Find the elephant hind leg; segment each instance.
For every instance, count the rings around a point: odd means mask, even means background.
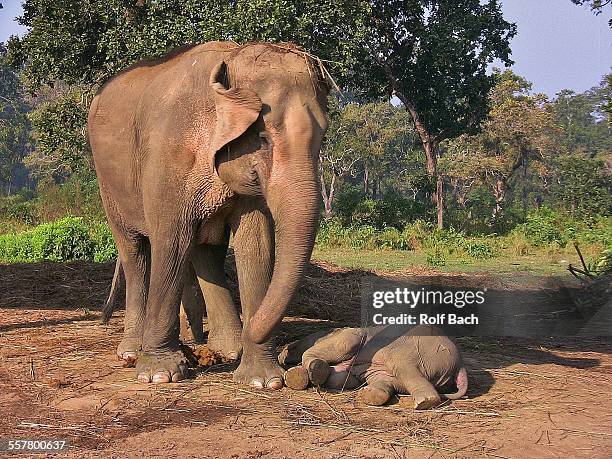
[[[204,342],[203,317],[205,307],[201,289],[192,265],[188,264],[185,269],[185,278],[183,292],[181,299],[181,339],[191,339],[198,344]]]
[[[329,376],[329,365],[333,365],[351,361],[356,355],[365,342],[366,334],[365,330],[357,328],[341,328],[334,330],[315,340],[314,344],[303,353],[302,358],[302,365],[310,371],[318,379],[322,378],[322,375]],[[328,364],[326,369],[322,362]]]
[[[285,384],[290,388],[294,390],[303,390],[307,388],[309,384],[309,378],[308,371],[304,367],[300,366],[296,366],[289,369],[285,372],[284,377]]]
[[[124,321],[124,336],[117,348],[117,356],[131,364],[135,363],[139,351],[141,350],[148,292],[148,267],[150,260],[150,248],[147,237],[125,231],[109,218],[110,224],[117,247],[126,282],[126,303]]]
[[[198,278],[199,288],[205,297],[208,326],[208,333],[207,344],[210,350],[218,353],[231,360],[237,359],[242,349],[241,335],[242,331],[242,326],[238,312],[231,295],[227,282],[224,267],[228,245],[213,245],[203,244],[194,249],[191,259]]]
[[[406,364],[405,366],[398,369],[397,374],[397,378],[398,390],[402,393],[408,393],[413,397],[415,409],[430,409],[440,404],[442,400],[436,389],[430,381],[422,375],[418,368]]]

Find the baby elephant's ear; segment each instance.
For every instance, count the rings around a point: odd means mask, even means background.
[[[262,107],[262,102],[258,95],[250,89],[233,87],[228,89],[223,81],[227,81],[227,65],[222,60],[212,71],[209,82],[213,92],[216,114],[216,123],[210,146],[210,165],[215,171],[215,157],[218,151],[233,140],[237,139],[241,135],[257,120]]]

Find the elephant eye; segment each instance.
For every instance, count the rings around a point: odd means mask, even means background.
[[[269,136],[267,132],[264,131],[259,133],[259,138],[261,139],[262,149],[269,149],[271,145],[271,141]]]

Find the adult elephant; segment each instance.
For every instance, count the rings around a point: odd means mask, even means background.
[[[241,46],[224,41],[180,48],[159,60],[141,62],[114,77],[101,88],[90,106],[88,130],[103,202],[126,278],[126,308],[124,337],[116,351],[121,358],[137,353],[136,370],[138,381],[160,383],[179,381],[184,377],[184,358],[179,349],[179,308],[187,259],[192,264],[204,290],[212,334],[232,348],[241,337],[243,350],[240,364],[234,375],[234,381],[275,389],[283,387],[282,374],[269,340],[283,317],[312,253],[318,216],[317,155],[327,124],[325,111],[327,87],[315,61],[292,44],[250,44]],[[243,315],[243,327],[229,296],[223,272],[223,259],[232,232]]]

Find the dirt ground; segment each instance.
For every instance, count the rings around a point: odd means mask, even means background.
[[[71,448],[62,455],[80,457],[286,458],[521,457],[612,457],[612,341],[608,338],[552,338],[541,340],[510,338],[459,338],[471,378],[468,397],[422,413],[412,410],[410,396],[403,396],[386,407],[368,407],[356,401],[355,392],[333,393],[316,390],[261,392],[231,382],[232,363],[194,369],[194,377],[178,384],[150,386],[134,383],[133,370],[116,360],[114,350],[121,337],[122,311],[117,312],[108,326],[99,325],[98,310],[108,292],[113,266],[87,263],[0,266],[0,438],[68,439]],[[359,282],[367,273],[314,264],[280,332],[279,345],[318,329],[347,324],[354,325],[359,319]],[[518,284],[483,275],[462,276],[421,271],[417,274],[450,285],[497,285],[511,292]],[[412,273],[385,273],[392,277]]]

